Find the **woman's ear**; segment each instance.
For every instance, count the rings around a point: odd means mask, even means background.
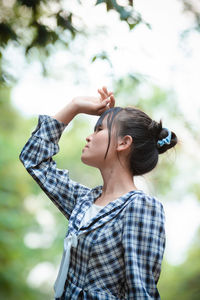
[[[125,150],[130,149],[130,147],[133,141],[132,137],[129,135],[125,135],[127,136],[122,137],[124,138],[120,137],[118,139],[117,149],[116,150],[120,152]]]

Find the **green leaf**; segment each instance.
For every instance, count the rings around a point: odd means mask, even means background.
[[[137,22],[136,22],[132,24],[130,23],[128,24],[130,29],[131,30],[135,28],[135,26],[139,24],[138,20]]]

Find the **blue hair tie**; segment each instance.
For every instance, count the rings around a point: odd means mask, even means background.
[[[166,128],[162,128],[168,131],[168,136],[167,137],[162,139],[163,140],[158,140],[157,145],[159,145],[161,147],[165,144],[170,144],[171,140],[172,133],[171,132],[171,131]]]

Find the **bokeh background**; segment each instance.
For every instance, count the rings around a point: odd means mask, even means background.
[[[157,121],[162,120],[164,126],[176,132],[180,142],[176,148],[160,156],[159,164],[155,170],[144,176],[136,178],[137,187],[160,199],[165,208],[167,241],[159,287],[161,298],[165,300],[195,300],[200,299],[200,162],[200,137],[199,133],[200,101],[199,97],[200,63],[200,0],[138,0],[134,1],[118,0],[0,0],[0,7],[0,299],[19,300],[38,300],[53,299],[53,286],[61,258],[63,246],[63,238],[67,229],[67,221],[41,190],[25,170],[19,160],[19,154],[37,124],[38,114],[53,115],[75,96],[82,95],[97,95],[97,89],[105,85],[114,92],[118,106],[135,106],[141,108]],[[85,143],[85,137],[92,132],[97,117],[82,115],[78,115],[66,129],[60,141],[60,153],[55,157],[58,167],[69,169],[71,178],[91,187],[102,183],[98,171],[82,164],[80,160],[81,151]]]

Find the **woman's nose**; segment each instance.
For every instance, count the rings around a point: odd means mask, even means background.
[[[86,141],[89,142],[91,139],[91,135],[87,136],[89,137],[86,137]]]

